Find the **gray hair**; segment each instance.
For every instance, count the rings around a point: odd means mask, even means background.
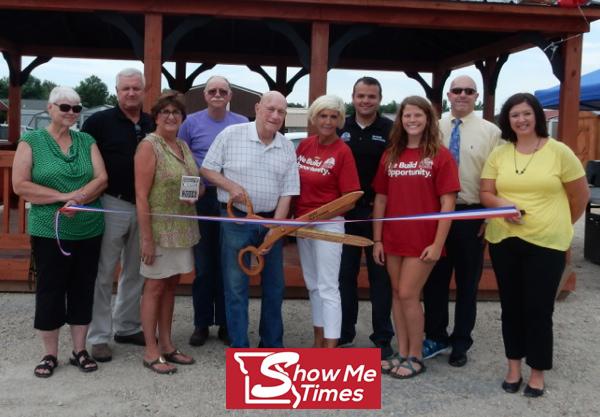
[[[80,104],[81,100],[79,94],[75,90],[70,87],[64,86],[57,86],[50,91],[48,102],[50,104],[52,104],[62,100],[69,101],[67,102]]]
[[[343,128],[345,121],[345,105],[342,99],[335,95],[324,95],[319,97],[313,102],[309,108],[308,113],[308,118],[313,125],[315,125],[317,117],[323,110],[330,110],[337,111],[339,115],[338,124],[338,128]]]
[[[142,83],[142,86],[145,87],[145,78],[143,73],[139,70],[135,68],[125,68],[117,73],[116,78],[116,85],[115,83],[116,88],[118,88],[119,82],[121,77],[131,77],[136,76],[140,78]]]
[[[208,85],[211,80],[216,79],[221,79],[227,83],[229,89],[231,90],[231,84],[227,78],[223,76],[219,75],[213,75],[209,77],[206,82],[205,85]]]

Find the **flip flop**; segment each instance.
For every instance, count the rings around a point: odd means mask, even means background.
[[[177,349],[169,353],[163,353],[163,358],[168,362],[184,365],[190,365],[196,363],[194,358],[183,353]],[[186,360],[182,360],[181,358],[187,358]]]
[[[41,378],[48,378],[53,375],[54,369],[58,366],[58,362],[56,356],[48,354],[42,358],[38,365],[34,369],[34,376]],[[46,372],[40,372],[42,371],[48,371]]]
[[[424,372],[425,372],[426,368],[423,361],[414,356],[410,356],[396,368],[396,372],[390,372],[389,375],[397,379],[407,379],[412,378]],[[397,370],[401,368],[406,369],[412,371],[408,374],[404,375],[397,372]],[[420,369],[416,369],[412,364],[416,364],[420,365]]]
[[[175,367],[167,369],[161,369],[157,367],[157,365],[166,364],[167,364],[167,361],[162,357],[164,356],[160,356],[155,360],[150,362],[145,360],[143,360],[143,366],[159,374],[173,374],[177,372],[177,368]]]

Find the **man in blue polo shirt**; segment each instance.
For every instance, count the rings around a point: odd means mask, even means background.
[[[361,77],[353,86],[352,101],[355,112],[346,118],[345,126],[337,133],[351,149],[357,166],[361,188],[365,193],[353,209],[345,215],[346,219],[364,219],[372,217],[373,202],[375,194],[371,187],[381,156],[387,145],[387,141],[393,122],[378,113],[382,97],[381,85],[374,77]],[[375,264],[372,254],[372,247],[366,247],[365,252],[369,283],[369,293],[372,306],[372,323],[373,333],[369,336],[375,346],[380,348],[382,360],[393,354],[390,341],[394,334],[390,316],[391,308],[391,284],[385,267]],[[339,279],[342,304],[342,323],[341,336],[338,347],[350,347],[356,334],[355,326],[358,314],[358,300],[357,279],[359,272],[362,253],[362,248],[344,245],[343,249]],[[345,233],[362,236],[372,239],[372,224],[367,222],[345,224]]]
[[[189,340],[191,346],[200,346],[205,343],[209,335],[209,326],[214,325],[219,325],[218,336],[225,344],[229,344],[225,315],[223,285],[221,269],[219,244],[220,240],[220,225],[216,222],[199,221],[201,239],[194,249],[196,278],[193,283],[192,291],[194,311],[194,323],[195,329]],[[246,117],[230,111],[227,108],[232,98],[232,92],[229,81],[221,76],[212,76],[207,80],[204,90],[204,97],[207,104],[207,109],[189,115],[180,128],[179,137],[187,142],[193,154],[198,167],[201,167],[207,152],[214,139],[222,130],[231,125],[248,122]],[[199,215],[220,216],[220,206],[214,184],[205,182],[206,190],[202,198],[197,201],[196,206]]]

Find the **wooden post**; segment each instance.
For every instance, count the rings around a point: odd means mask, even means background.
[[[561,83],[560,92],[559,120],[558,133],[559,138],[572,149],[577,154],[579,154],[576,148],[578,131],[579,108],[580,94],[581,60],[582,56],[582,43],[583,35],[578,36],[569,36],[561,46],[563,52],[564,68],[564,78]]]
[[[9,126],[8,131],[8,139],[10,144],[16,144],[21,136],[21,86],[20,81],[22,58],[20,54],[14,53],[10,53],[8,58],[11,61],[9,67],[10,70],[8,94],[9,101],[9,105],[7,121]]]
[[[309,103],[312,103],[318,97],[326,93],[329,49],[329,23],[316,22],[312,25],[311,48],[311,63],[309,89]]]
[[[146,83],[144,105],[144,110],[148,112],[160,94],[161,90],[162,40],[162,14],[145,14],[144,56],[144,72]]]
[[[287,66],[283,64],[278,64],[276,67],[275,89],[281,93],[286,97],[290,92],[286,89],[287,77]]]
[[[431,97],[429,97],[433,107],[436,111],[439,118],[441,118],[443,109],[442,107],[443,95],[443,91],[444,85],[447,80],[449,76],[450,72],[449,70],[439,70],[432,72],[432,80]]]
[[[186,61],[176,61],[175,66],[176,64],[175,71],[175,89],[182,93],[185,93],[189,90],[186,86]]]

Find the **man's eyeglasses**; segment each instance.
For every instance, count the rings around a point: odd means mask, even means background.
[[[215,96],[218,92],[220,96],[226,96],[229,94],[229,90],[225,89],[217,88],[211,88],[213,89],[206,90],[206,93],[211,96]]]
[[[459,95],[464,92],[466,94],[464,95],[470,96],[476,93],[477,92],[475,89],[471,88],[454,88],[450,89],[450,90],[452,94]]]
[[[57,106],[61,112],[67,113],[71,110],[75,113],[79,113],[82,111],[83,107],[80,105],[76,105],[72,106],[68,104],[63,104],[51,103]]]
[[[169,117],[171,115],[175,117],[175,118],[183,116],[180,110],[173,110],[163,109],[161,110],[160,110],[159,114],[165,117]]]

